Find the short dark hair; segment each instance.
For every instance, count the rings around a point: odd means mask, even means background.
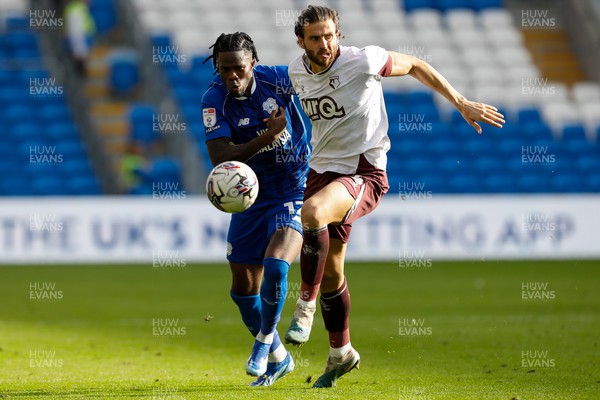
[[[218,56],[220,52],[235,51],[245,50],[251,52],[253,61],[259,61],[254,43],[250,36],[244,32],[234,32],[236,33],[227,34],[223,33],[218,37],[216,41],[209,49],[213,49],[212,55],[206,58],[203,62],[204,63],[210,59],[212,59],[216,74],[218,71]]]
[[[297,20],[294,27],[294,32],[297,37],[304,38],[304,27],[308,24],[320,21],[324,21],[331,19],[335,25],[336,32],[339,32],[339,21],[338,12],[334,9],[323,6],[316,6],[310,5],[302,11]]]

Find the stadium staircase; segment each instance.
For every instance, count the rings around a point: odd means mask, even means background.
[[[110,66],[109,57],[112,51],[116,50],[120,46],[113,44],[100,44],[93,48],[88,61],[88,75],[85,82],[84,91],[90,103],[90,114],[92,122],[102,139],[106,151],[110,158],[111,169],[117,176],[120,172],[120,163],[126,151],[129,138],[128,110],[137,99],[137,96],[123,97],[114,97],[109,80]]]
[[[570,86],[577,82],[581,81],[585,78],[580,65],[572,50],[565,32],[562,27],[557,27],[553,29],[522,29],[524,44],[532,56],[534,64],[539,68],[542,75],[552,81],[562,82]]]

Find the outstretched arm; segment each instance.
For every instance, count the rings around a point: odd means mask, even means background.
[[[422,83],[444,96],[448,101],[454,105],[468,123],[475,128],[479,134],[482,130],[477,121],[483,122],[499,128],[505,123],[503,114],[498,113],[497,108],[489,105],[468,100],[451,86],[449,82],[436,70],[428,63],[413,56],[391,51],[388,52],[392,58],[392,71],[390,76],[398,76],[411,75]]]

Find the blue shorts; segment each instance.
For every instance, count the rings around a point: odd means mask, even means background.
[[[291,227],[302,234],[302,228],[300,212],[303,202],[303,189],[289,195],[282,199],[261,201],[260,203],[256,203],[246,211],[232,215],[227,236],[227,259],[231,262],[246,264],[263,264],[264,255],[271,237],[276,230],[285,227]]]

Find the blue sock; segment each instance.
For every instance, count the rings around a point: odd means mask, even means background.
[[[258,334],[261,326],[261,301],[259,295],[243,296],[238,296],[230,291],[231,298],[238,307],[242,318],[242,320],[254,338]]]
[[[284,305],[287,292],[287,276],[290,266],[288,262],[284,260],[276,258],[264,258],[264,278],[260,289],[261,303],[261,333],[267,335],[276,331],[276,326],[279,320]]]
[[[230,296],[239,309],[242,317],[242,320],[254,338],[259,333],[261,325],[261,301],[259,295],[243,296],[238,296],[230,291]],[[271,352],[278,348],[281,342],[277,332],[275,331],[273,342],[270,348],[270,352]]]

